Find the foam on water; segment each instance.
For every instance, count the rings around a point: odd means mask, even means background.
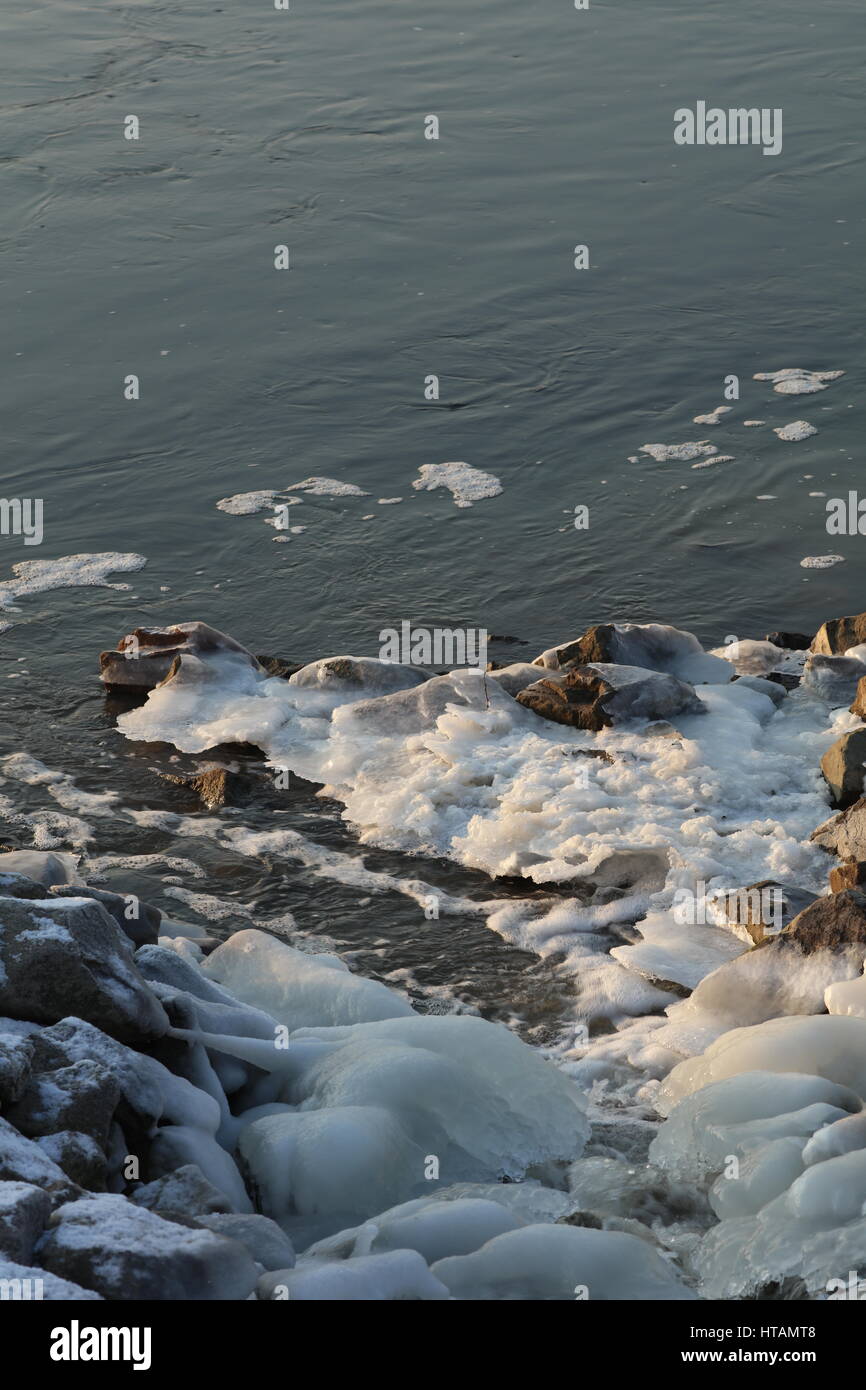
[[[31,560],[18,562],[11,566],[16,579],[0,581],[0,607],[12,607],[13,600],[65,587],[100,586],[127,591],[131,586],[123,582],[111,582],[107,577],[111,572],[138,571],[147,563],[145,557],[134,553],[104,552],[91,554],[76,554],[52,560]]]
[[[412,484],[414,489],[431,491],[441,487],[450,490],[457,507],[466,508],[478,501],[501,494],[503,490],[500,480],[493,475],[462,462],[447,462],[436,465],[422,465],[419,471],[420,476]]]

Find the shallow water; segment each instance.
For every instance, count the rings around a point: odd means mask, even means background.
[[[344,650],[375,654],[381,629],[401,622],[477,626],[523,641],[491,642],[491,657],[522,659],[603,619],[664,620],[695,631],[708,646],[781,627],[810,631],[826,616],[863,609],[863,538],[826,535],[824,501],[860,484],[863,150],[855,115],[864,46],[854,1],[730,3],[526,7],[515,0],[355,5],[336,0],[324,10],[148,3],[20,7],[0,0],[4,62],[0,286],[5,330],[3,495],[43,497],[46,539],[40,548],[0,536],[1,576],[17,561],[115,549],[148,557],[129,590],[69,589],[24,599],[0,645],[4,738],[95,791],[114,786],[125,805],[178,809],[178,795],[153,775],[173,754],[122,742],[95,679],[96,654],[134,626],[203,618],[256,649],[299,661]],[[410,969],[422,985],[445,986],[494,1017],[522,1014],[533,1028],[564,1009],[555,970],[505,946],[476,919],[424,923],[418,906],[394,894],[371,898],[295,867],[231,861],[211,845],[95,820],[92,853],[177,853],[207,866],[207,891],[269,914],[292,909],[302,926],[349,944],[363,970]],[[705,96],[711,103],[784,108],[784,153],[769,159],[753,148],[683,149],[672,144],[673,109]],[[286,487],[314,474],[356,483],[368,498],[305,497],[290,519],[308,529],[278,546],[263,518],[219,512],[217,500],[249,489]],[[460,459],[501,479],[503,494],[459,510],[448,492],[413,490],[420,467]],[[355,852],[337,809],[301,787],[284,807],[285,822],[321,843]],[[646,443],[707,439],[734,461],[694,471],[688,462],[626,461]],[[752,375],[792,365],[847,373],[818,395],[783,397]],[[414,864],[410,871],[463,896],[490,896],[489,882],[451,866]],[[719,404],[727,374],[740,376],[741,398],[718,427],[691,423]],[[802,418],[819,434],[788,444],[772,431]],[[829,570],[802,570],[801,558],[835,552],[846,559]],[[31,827],[2,820],[3,843],[29,844]],[[402,857],[367,853],[368,865],[405,875]],[[574,244],[590,245],[591,271],[572,269]],[[140,375],[141,400],[123,400],[123,377]],[[292,270],[272,269],[277,243],[290,246]],[[121,138],[127,113],[142,121],[138,143]],[[422,139],[428,112],[441,118],[440,141]],[[424,378],[440,376],[440,401],[424,401]],[[589,530],[572,526],[576,504],[590,506]],[[150,891],[162,905],[162,873],[149,869]],[[266,805],[243,822],[270,823]]]

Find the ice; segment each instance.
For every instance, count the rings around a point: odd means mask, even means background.
[[[236,933],[208,957],[202,968],[206,977],[219,983],[236,998],[260,1010],[292,1029],[325,1024],[352,1024],[411,1015],[413,1010],[407,1001],[383,985],[359,975],[352,974],[337,956],[305,954],[260,931],[250,929]]]
[[[267,1274],[259,1281],[259,1298],[298,1301],[441,1301],[450,1299],[450,1294],[443,1284],[433,1276],[423,1258],[413,1250],[398,1250],[376,1256],[361,1257],[348,1262],[301,1260],[294,1268]]]
[[[649,1301],[694,1299],[696,1295],[679,1282],[670,1265],[644,1241],[628,1234],[559,1225],[535,1225],[498,1236],[473,1254],[448,1258],[435,1263],[430,1272],[448,1288],[453,1297],[463,1300],[495,1300],[584,1301],[631,1300]]]
[[[824,1002],[829,1014],[836,1015],[855,1016],[866,1020],[866,974],[862,974],[858,977],[846,980],[838,980],[827,987],[824,997]]]
[[[462,462],[448,462],[436,465],[426,464],[419,468],[419,478],[412,483],[414,489],[431,491],[441,487],[450,490],[457,507],[464,508],[472,506],[475,502],[501,494],[503,490],[500,480],[493,475]]]
[[[104,552],[90,554],[82,553],[51,560],[20,561],[11,566],[16,579],[0,582],[0,608],[12,606],[12,600],[66,587],[98,586],[128,590],[129,585],[121,582],[112,582],[106,577],[113,572],[137,571],[147,563],[146,558],[134,553]]]
[[[407,1202],[383,1212],[363,1225],[343,1231],[311,1246],[306,1253],[307,1257],[344,1259],[402,1249],[418,1251],[429,1264],[445,1257],[470,1253],[496,1236],[521,1227],[527,1223],[501,1203],[484,1198],[465,1197],[447,1201],[432,1197]]]
[[[721,417],[726,414],[731,412],[732,407],[725,405],[718,405],[711,412],[694,417],[693,422],[703,425],[716,425],[721,423]]]

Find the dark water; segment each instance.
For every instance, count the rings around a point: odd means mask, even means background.
[[[405,620],[481,626],[528,642],[490,649],[499,658],[530,655],[605,618],[670,620],[712,644],[785,626],[809,631],[825,617],[864,608],[863,538],[826,535],[824,501],[861,483],[863,425],[863,6],[855,0],[728,0],[595,0],[581,13],[566,0],[293,2],[287,14],[260,0],[237,3],[0,3],[3,82],[0,133],[0,299],[4,331],[2,495],[44,498],[46,539],[40,548],[0,536],[4,578],[13,562],[108,550],[142,553],[149,561],[128,592],[75,588],[27,599],[0,644],[2,719],[9,740],[96,789],[113,779],[131,805],[171,805],[141,754],[115,736],[94,677],[97,652],[135,625],[203,618],[255,648],[300,661],[343,650],[376,653],[379,629]],[[478,927],[448,919],[421,941],[417,907],[400,899],[360,909],[347,890],[220,862],[226,892],[293,907],[304,924],[368,946],[391,942],[387,966],[420,965],[454,981],[454,933],[478,954],[475,990],[492,1009],[535,966]],[[673,110],[697,102],[784,109],[784,149],[775,159],[754,148],[680,148],[673,144]],[[305,500],[290,518],[308,529],[279,546],[262,517],[220,513],[217,499],[254,488],[279,488],[315,474],[355,482],[369,498]],[[460,511],[447,494],[412,491],[419,466],[458,458],[497,475],[504,494]],[[709,438],[736,461],[713,468],[625,461],[644,443]],[[751,375],[793,365],[848,373],[818,396],[781,397]],[[99,823],[96,847],[148,853],[166,837]],[[691,418],[722,403],[722,381],[733,372],[742,384],[729,425],[698,427]],[[352,842],[310,793],[288,820]],[[803,417],[820,429],[812,440],[785,445],[769,429]],[[846,560],[827,572],[800,569],[800,558],[833,551]],[[488,887],[439,866],[455,890],[486,895]],[[592,270],[574,271],[574,244],[589,245]],[[273,247],[289,245],[292,270],[274,271]],[[126,374],[141,377],[141,400],[123,400]],[[574,505],[590,506],[590,530],[574,531]],[[439,375],[440,401],[424,402],[424,378]],[[140,141],[123,140],[126,115],[140,117]],[[439,115],[440,140],[422,138],[427,114]]]

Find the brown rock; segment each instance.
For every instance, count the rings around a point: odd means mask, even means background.
[[[810,840],[829,852],[837,854],[842,860],[866,860],[866,799],[862,798],[839,813],[831,817],[812,832]]]
[[[115,650],[100,653],[100,678],[108,687],[121,687],[131,690],[149,690],[173,676],[178,668],[178,658],[182,655],[205,655],[223,651],[239,653],[256,669],[260,669],[257,660],[249,651],[232,638],[201,622],[190,622],[163,629],[138,628],[121,638]]]
[[[543,678],[527,686],[516,695],[517,701],[540,716],[562,724],[596,732],[603,728],[633,719],[652,720],[685,713],[706,713],[706,706],[698,698],[692,686],[667,673],[626,665],[599,663],[574,667],[564,677],[559,672],[552,678]]]
[[[850,806],[860,798],[866,774],[866,728],[846,733],[828,749],[821,761],[821,770],[836,805],[843,809]]]
[[[866,894],[855,890],[846,890],[839,893],[819,898],[796,917],[774,940],[780,946],[794,947],[804,955],[811,955],[819,951],[835,951],[853,947],[866,947]],[[766,949],[763,944],[756,949]]]
[[[612,718],[604,711],[603,700],[605,695],[613,693],[614,688],[590,668],[581,667],[571,671],[563,681],[542,679],[528,686],[516,696],[517,701],[537,714],[554,722],[588,730],[597,731],[612,724]]]
[[[831,892],[835,894],[851,889],[859,889],[866,881],[866,861],[850,860],[830,871],[829,880]]]
[[[843,654],[850,648],[866,641],[866,612],[855,615],[829,620],[822,625],[812,642],[811,651],[818,654],[833,655]]]
[[[582,665],[594,662],[607,663],[615,661],[613,639],[616,629],[614,624],[601,624],[590,627],[579,639],[556,649],[556,656],[561,668],[570,664]],[[533,664],[544,666],[543,656],[536,658]]]
[[[753,883],[721,900],[727,922],[731,925],[742,927],[754,944],[776,935],[816,900],[817,895],[807,890],[791,885],[785,885],[773,880],[764,880]]]
[[[277,656],[257,654],[256,660],[265,673],[270,677],[278,677],[287,679],[303,668],[304,663],[290,663]]]
[[[849,708],[851,713],[862,719],[866,720],[866,677],[860,677],[854,699]]]
[[[196,793],[206,808],[210,810],[227,805],[237,805],[243,801],[248,779],[225,768],[214,767],[194,776],[185,776],[165,773],[159,774],[164,780],[183,786]]]

